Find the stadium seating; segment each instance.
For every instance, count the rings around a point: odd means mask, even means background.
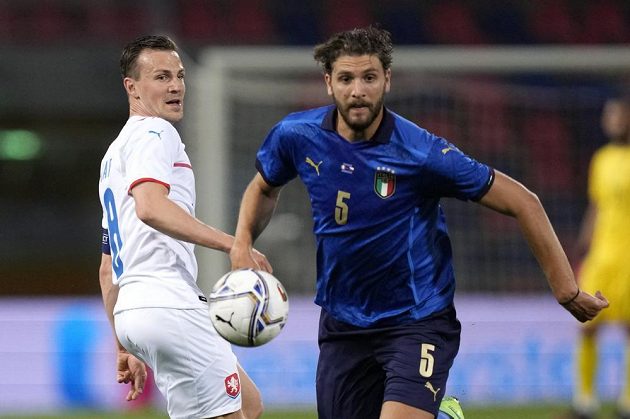
[[[626,43],[630,41],[630,3],[623,0],[606,0],[587,2],[575,2],[567,0],[551,0],[546,2],[483,0],[428,0],[421,2],[406,0],[392,0],[385,3],[377,0],[335,2],[330,0],[319,2],[297,2],[290,0],[215,0],[141,1],[105,0],[97,2],[81,2],[73,0],[38,1],[6,0],[0,2],[0,45],[31,43],[83,43],[96,40],[117,45],[135,34],[162,31],[194,46],[213,44],[281,44],[310,45],[320,41],[322,35],[376,22],[391,31],[396,44],[578,44]]]

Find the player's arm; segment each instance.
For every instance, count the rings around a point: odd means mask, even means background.
[[[256,261],[253,260],[251,251],[255,240],[267,226],[275,210],[281,189],[268,184],[258,172],[249,184],[244,193],[240,208],[234,243],[230,255],[233,269],[248,267],[256,268]]]
[[[99,279],[103,302],[108,319],[113,331],[114,329],[114,324],[113,309],[118,297],[118,286],[113,284],[112,277],[112,258],[110,254],[102,253],[101,263],[99,269]],[[118,351],[124,350],[124,348],[117,339],[114,331],[114,335],[116,342]]]
[[[595,297],[579,289],[567,257],[556,235],[544,209],[538,197],[518,182],[497,170],[495,181],[487,193],[481,198],[480,203],[485,206],[499,212],[516,218],[523,234],[546,277],[555,298],[575,317],[582,322],[593,319],[603,308],[608,307],[608,301],[598,292]]]
[[[188,213],[181,207],[169,199],[167,187],[158,182],[144,182],[135,186],[131,191],[136,204],[136,214],[141,221],[159,231],[174,238],[203,246],[210,249],[214,249],[229,253],[234,242],[234,237],[202,222]],[[252,256],[255,260],[258,267],[271,273],[272,269],[264,254],[252,249]]]
[[[119,287],[112,282],[112,258],[110,254],[102,253],[101,263],[99,269],[99,279],[102,296],[107,316],[113,332],[117,347],[117,381],[120,383],[130,383],[131,387],[126,397],[128,401],[136,399],[143,391],[147,375],[145,364],[134,356],[128,353],[119,341],[114,330],[114,324],[113,309],[117,300]]]
[[[155,229],[174,238],[209,248],[229,253],[234,241],[234,237],[220,230],[205,224],[191,215],[169,198],[167,186],[156,182],[144,182],[137,185],[131,190],[136,206],[136,214],[141,221]],[[260,269],[271,272],[272,268],[264,255],[253,249],[252,254]]]
[[[168,188],[160,183],[147,181],[134,186],[131,193],[135,201],[136,213],[139,219],[151,227],[174,238],[229,253],[233,242],[233,237],[217,229],[207,225],[191,215],[173,201],[168,198]]]

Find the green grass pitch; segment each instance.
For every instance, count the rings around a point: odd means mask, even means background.
[[[481,407],[477,406],[463,406],[466,419],[560,419],[567,410],[567,404],[552,405],[512,406]],[[0,416],[0,419],[121,419],[169,419],[164,413],[148,410],[120,412],[89,412],[83,411],[56,413],[48,415],[24,415]],[[270,409],[263,414],[262,419],[318,419],[314,409],[289,411],[285,410],[281,411]],[[613,405],[604,405],[601,418],[613,418]]]

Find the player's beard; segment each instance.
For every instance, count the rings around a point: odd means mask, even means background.
[[[375,103],[371,103],[361,100],[350,102],[350,104],[344,106],[333,94],[334,102],[341,116],[346,124],[356,133],[362,133],[371,126],[376,119],[383,108],[384,100],[384,92]],[[358,106],[366,106],[369,112],[366,117],[361,119],[351,118],[350,111],[352,108]]]

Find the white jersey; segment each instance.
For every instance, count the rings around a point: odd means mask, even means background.
[[[120,289],[114,313],[129,309],[155,307],[178,308],[206,308],[205,298],[196,283],[197,267],[193,244],[175,239],[158,231],[147,225],[138,218],[135,211],[135,202],[129,191],[138,184],[147,181],[161,183],[169,189],[169,198],[193,216],[196,198],[194,176],[190,162],[180,137],[174,126],[162,118],[131,116],[102,159],[99,186],[99,193],[103,212],[102,227],[108,230],[113,269],[113,283],[119,285]]]

